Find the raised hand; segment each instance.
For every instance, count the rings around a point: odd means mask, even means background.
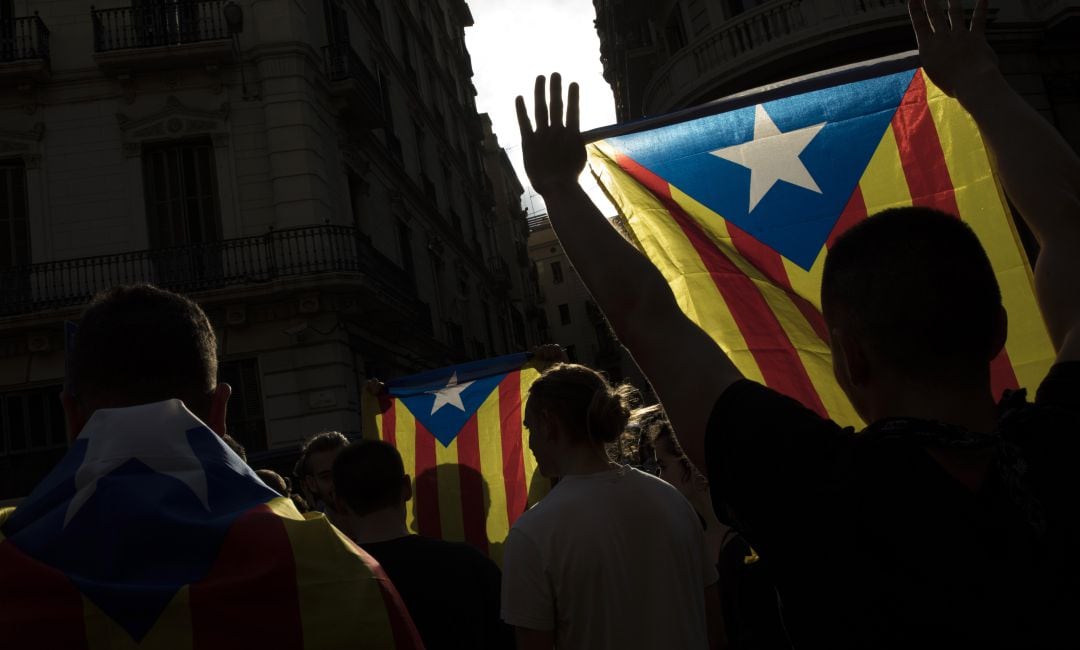
[[[568,186],[576,186],[578,177],[584,168],[586,155],[579,128],[578,85],[572,82],[568,90],[565,120],[564,125],[561,75],[552,73],[550,83],[550,110],[545,95],[545,77],[541,75],[536,78],[534,93],[535,99],[534,115],[537,128],[532,127],[523,96],[516,97],[516,108],[521,136],[525,168],[531,184],[536,191],[545,196]]]
[[[908,0],[908,10],[916,36],[922,64],[930,78],[941,90],[965,104],[976,95],[986,80],[999,75],[996,56],[988,44],[984,34],[987,6],[987,0],[976,0],[970,25],[965,21],[962,0],[948,0],[947,12],[942,4],[945,0]]]

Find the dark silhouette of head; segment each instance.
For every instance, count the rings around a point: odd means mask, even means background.
[[[125,407],[178,398],[194,413],[220,434],[224,434],[224,411],[228,398],[228,386],[217,386],[217,357],[215,332],[204,311],[194,302],[183,296],[148,285],[118,286],[95,296],[82,315],[69,357],[65,405],[73,435],[96,409]]]
[[[335,492],[339,500],[345,504],[354,515],[363,516],[382,509],[402,507],[411,495],[410,480],[405,472],[402,459],[397,449],[388,443],[376,440],[362,440],[348,446],[339,453],[333,464],[333,479]]]
[[[1004,344],[1005,324],[1000,291],[987,255],[970,227],[954,216],[926,208],[908,207],[886,210],[854,226],[838,239],[825,260],[821,294],[823,314],[829,328],[837,379],[859,409],[858,390],[872,384],[885,373],[895,381],[938,385],[982,380],[988,377],[989,363]]]

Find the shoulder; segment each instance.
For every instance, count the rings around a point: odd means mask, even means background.
[[[1051,407],[1076,414],[1080,414],[1080,361],[1068,361],[1055,364],[1041,383],[1036,394],[1035,403],[1041,407]]]

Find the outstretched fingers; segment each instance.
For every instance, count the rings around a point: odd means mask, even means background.
[[[988,4],[988,0],[976,0],[970,28],[972,32],[979,33],[984,33]]]
[[[545,129],[549,126],[549,120],[548,109],[545,94],[545,76],[539,75],[536,79],[534,89],[534,114],[537,131]]]
[[[562,87],[561,75],[557,72],[551,74],[549,95],[550,103],[550,123],[552,127],[562,126],[563,120],[563,110]]]
[[[909,15],[916,35],[917,43],[921,46],[925,44],[933,31],[924,4],[924,0],[908,0],[908,7]]]
[[[578,84],[572,82],[569,86],[567,98],[567,104],[566,125],[569,130],[574,133],[579,133],[579,89]]]
[[[935,33],[942,33],[950,30],[948,19],[942,5],[943,0],[922,0],[922,4],[924,5],[926,14],[929,20],[931,27]]]
[[[957,31],[967,31],[967,25],[964,17],[963,0],[948,0],[948,16],[950,24],[952,30]]]
[[[520,95],[516,97],[515,104],[518,123],[521,136],[523,140],[528,136],[532,135],[533,131],[531,123],[528,114],[524,98]]]

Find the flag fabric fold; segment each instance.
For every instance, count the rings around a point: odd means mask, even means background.
[[[536,462],[528,448],[523,422],[524,405],[530,385],[539,375],[539,365],[526,352],[429,371],[389,382],[384,396],[365,395],[364,410],[368,417],[365,435],[391,443],[400,451],[406,471],[415,481],[414,496],[408,514],[408,527],[425,536],[470,543],[500,563],[503,543],[516,518],[546,493],[549,483],[536,473]]]
[[[804,405],[843,424],[858,425],[861,421],[833,378],[826,326],[820,312],[821,273],[830,246],[845,229],[886,208],[917,205],[934,208],[956,215],[971,226],[988,252],[1010,320],[1007,345],[991,366],[995,398],[1008,388],[1036,387],[1054,360],[1053,348],[1035,302],[1031,270],[979,133],[971,117],[917,68],[898,69],[896,60],[828,73],[739,95],[710,113],[705,106],[680,122],[672,116],[608,137],[586,134],[591,171],[621,214],[633,243],[663,272],[683,310],[723,348],[744,375],[801,401]]]
[[[5,646],[75,648],[220,648],[231,647],[321,648],[342,647],[408,648],[420,646],[412,623],[379,566],[320,515],[306,520],[289,501],[269,488],[218,437],[176,399],[137,407],[97,410],[59,464],[17,508],[0,512],[0,626]]]

